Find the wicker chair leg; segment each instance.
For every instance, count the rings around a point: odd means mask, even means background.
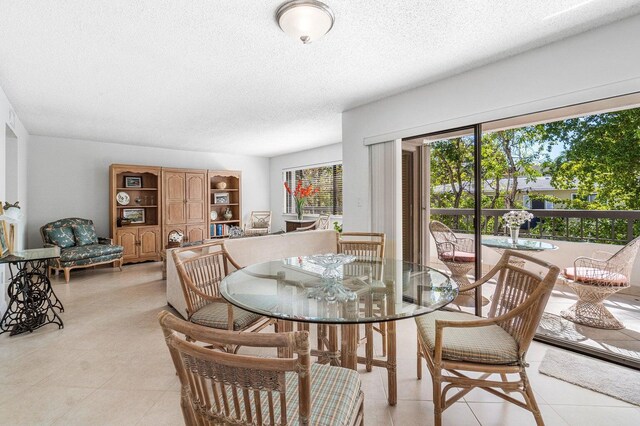
[[[438,368],[434,368],[432,380],[433,380],[433,393],[434,415],[434,426],[442,426],[442,418],[443,406],[442,395],[441,372]]]
[[[538,405],[531,387],[525,370],[523,368],[520,373],[521,379],[523,383],[524,389],[524,393],[525,403],[532,413],[538,426],[544,426],[544,422]]]
[[[374,344],[373,339],[373,324],[365,324],[365,337],[366,341],[365,348],[365,362],[366,372],[372,372],[372,365]]]
[[[417,379],[420,380],[422,379],[422,358],[421,343],[419,338],[418,337],[417,344],[417,366],[416,364],[417,370]]]

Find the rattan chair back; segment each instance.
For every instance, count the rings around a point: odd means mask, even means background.
[[[229,263],[228,256],[222,241],[218,241],[194,247],[186,247],[174,250],[172,254],[181,284],[187,307],[188,317],[206,305],[214,301],[225,301],[220,297],[219,290],[220,281],[229,273]],[[182,257],[181,253],[195,249],[201,250],[202,254],[191,257]]]
[[[246,333],[212,329],[184,321],[164,310],[158,316],[169,350],[181,384],[181,405],[185,423],[191,425],[249,424],[254,425],[297,424],[304,425],[309,424],[311,405],[310,353],[307,331],[283,333]],[[230,353],[210,348],[234,346],[287,349],[298,356],[291,358],[268,358]],[[288,371],[297,375],[298,401],[287,401],[285,375]],[[297,403],[298,421],[287,418],[288,403]]]
[[[338,253],[348,254],[356,256],[357,260],[364,261],[377,261],[384,258],[385,248],[385,233],[348,232],[348,233],[337,233],[337,245]]]
[[[481,281],[485,281],[497,275],[497,285],[489,309],[488,318],[506,316],[506,320],[498,321],[497,324],[506,331],[516,340],[521,357],[526,352],[535,334],[538,325],[559,273],[559,268],[539,259],[513,251],[507,250],[496,265]],[[520,267],[525,261],[531,266],[544,269],[543,273],[537,273]]]
[[[315,229],[318,230],[324,230],[329,229],[330,225],[330,215],[328,214],[320,214],[316,223],[316,225]]]

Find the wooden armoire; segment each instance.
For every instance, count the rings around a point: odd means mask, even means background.
[[[184,236],[183,242],[201,241],[209,237],[208,218],[209,214],[208,195],[208,186],[207,170],[181,169],[172,169],[162,168],[163,204],[163,222],[162,231],[163,241],[168,241],[168,234],[174,230],[182,232]]]

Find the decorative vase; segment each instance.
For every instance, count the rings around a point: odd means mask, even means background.
[[[520,228],[519,226],[517,227],[511,227],[509,228],[510,232],[511,241],[513,245],[516,245],[518,242],[518,240]]]
[[[296,205],[296,209],[297,219],[301,221],[302,220],[303,220],[304,213],[303,212],[303,204],[299,202],[297,202]]]
[[[225,211],[223,217],[224,215],[225,220],[229,221],[230,220],[232,219],[232,215],[233,216],[231,211],[230,208],[227,208]]]

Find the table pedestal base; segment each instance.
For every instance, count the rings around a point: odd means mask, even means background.
[[[7,309],[0,322],[0,333],[9,332],[11,336],[33,331],[47,324],[57,324],[59,328],[63,328],[63,322],[56,310],[60,313],[64,311],[63,305],[54,293],[46,273],[48,260],[22,261],[17,260],[10,265],[11,279],[8,289],[8,293],[10,298]],[[14,264],[17,270],[15,275],[13,269]]]

